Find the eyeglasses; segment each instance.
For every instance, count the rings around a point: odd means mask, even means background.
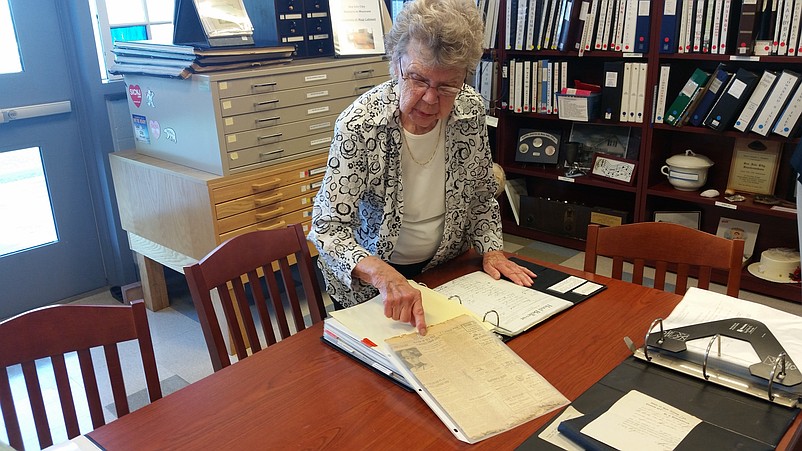
[[[448,98],[454,98],[462,91],[463,87],[447,86],[449,85],[431,86],[428,82],[421,79],[415,78],[416,74],[409,76],[404,74],[400,61],[398,64],[401,77],[403,80],[409,83],[412,89],[418,92],[424,92],[431,88],[435,88],[440,96]]]

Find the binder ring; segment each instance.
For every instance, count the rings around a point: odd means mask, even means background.
[[[647,332],[645,337],[643,351],[644,349],[644,356],[648,362],[652,359],[648,354],[648,339],[651,332],[655,325],[659,322],[660,328],[660,337],[657,341],[658,344],[661,344],[664,340],[663,318],[656,318],[651,324]]]
[[[716,335],[712,337],[708,344],[705,352],[704,357],[702,368],[703,377],[707,380],[709,376],[707,372],[708,359],[710,350],[714,342],[718,339],[718,352],[720,356],[721,346],[720,334],[716,334]]]
[[[772,401],[774,400],[775,396],[772,392],[775,377],[775,373],[777,369],[778,364],[782,363],[781,370],[779,374],[777,374],[777,379],[779,380],[783,379],[786,373],[786,353],[782,351],[777,357],[774,364],[769,376],[769,382],[767,391],[769,400]]]
[[[461,300],[460,296],[455,294],[448,297],[449,300],[454,299],[458,300],[460,304],[462,304],[462,300]]]
[[[494,313],[496,316],[495,326],[498,328],[500,327],[500,319],[499,315],[497,311],[493,309],[491,309],[484,314],[482,320],[483,322],[487,320],[487,316],[491,313]]]

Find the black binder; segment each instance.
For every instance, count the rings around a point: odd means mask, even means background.
[[[775,448],[799,412],[799,408],[789,408],[670,370],[635,358],[629,357],[570,404],[585,415],[575,419],[563,421],[558,427],[559,431],[587,449],[609,450],[613,449],[581,433],[583,427],[605,411],[630,390],[636,390],[654,398],[659,399],[702,420],[680,444],[676,449],[681,450],[731,449],[746,450],[770,450]],[[518,450],[559,450],[555,446],[539,438],[540,433],[552,425],[546,425],[524,442]]]
[[[604,62],[604,83],[602,89],[602,120],[618,121],[620,114],[622,98],[624,67],[624,61]]]
[[[575,304],[587,299],[604,290],[607,286],[597,282],[591,282],[600,286],[594,291],[587,294],[581,294],[577,293],[573,290],[565,293],[558,293],[548,289],[550,287],[570,277],[567,273],[551,268],[546,267],[511,256],[510,260],[521,266],[526,267],[533,271],[538,276],[534,279],[533,285],[529,288],[552,295]]]
[[[723,92],[716,101],[703,122],[704,125],[715,130],[722,131],[731,127],[742,110],[759,80],[757,74],[740,67],[730,79]]]

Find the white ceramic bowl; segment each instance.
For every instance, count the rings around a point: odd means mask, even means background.
[[[706,183],[708,170],[714,163],[706,156],[695,154],[692,150],[688,149],[685,153],[672,156],[666,160],[666,165],[662,166],[661,173],[667,176],[670,184],[679,190],[688,191],[693,191],[699,189]]]

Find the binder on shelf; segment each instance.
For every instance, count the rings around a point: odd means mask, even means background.
[[[570,40],[570,49],[579,51],[579,50],[583,49],[583,38],[586,25],[586,21],[590,8],[590,0],[574,0],[579,3],[578,21],[570,28],[572,28]]]
[[[644,325],[645,345],[638,349],[630,345],[634,355],[625,360],[582,394],[559,416],[525,441],[519,449],[557,449],[545,444],[556,429],[587,449],[610,449],[621,436],[616,428],[600,432],[597,425],[587,426],[605,414],[622,398],[632,401],[633,390],[640,399],[630,407],[644,406],[642,395],[668,407],[677,416],[691,415],[694,419],[671,446],[675,449],[708,449],[711,443],[722,449],[766,450],[776,447],[798,414],[802,384],[802,374],[794,362],[802,353],[802,343],[797,332],[798,316],[767,306],[692,287],[669,316]],[[656,427],[659,422],[649,415],[644,415],[649,427]]]
[[[679,21],[680,22],[678,36],[678,53],[689,53],[691,50],[691,37],[693,18],[694,4],[696,0],[682,0]]]
[[[531,0],[528,6],[526,23],[527,23],[524,47],[527,50],[534,50],[536,46],[535,42],[538,30],[537,25],[539,22],[537,18],[543,12],[539,10],[541,1],[537,0]]]
[[[611,41],[610,37],[616,24],[615,10],[616,0],[610,0],[607,4],[607,17],[605,23],[605,27],[603,31],[602,38],[602,50],[614,50],[614,45]]]
[[[777,81],[772,88],[763,105],[760,109],[754,122],[750,130],[763,136],[766,136],[772,128],[776,119],[788,101],[800,80],[800,74],[787,70],[783,70],[780,75]]]
[[[777,73],[766,69],[761,76],[756,86],[745,105],[738,116],[733,126],[734,129],[744,132],[746,132],[751,124],[757,113],[774,84],[777,79]]]
[[[517,4],[517,11],[513,12],[516,14],[516,27],[514,31],[515,35],[514,42],[514,50],[524,50],[526,31],[527,8],[528,8],[529,1],[525,0],[520,0]]]
[[[710,53],[714,54],[718,54],[718,49],[720,42],[721,22],[723,7],[724,0],[714,0],[714,6],[712,27],[712,31],[710,41]]]
[[[557,50],[561,51],[571,50],[575,50],[573,43],[572,38],[576,33],[575,29],[581,27],[581,23],[579,20],[579,16],[582,3],[578,0],[567,0],[565,13],[557,46]]]
[[[631,94],[630,98],[631,100],[631,108],[633,111],[632,121],[639,123],[643,122],[645,102],[646,81],[647,69],[647,63],[635,63],[634,67],[637,77],[635,81],[634,96]]]
[[[688,107],[699,91],[702,85],[707,82],[710,74],[697,67],[693,73],[677,96],[666,111],[664,122],[670,125],[677,126],[681,125],[681,121],[687,114]]]
[[[604,63],[604,83],[602,87],[602,96],[601,100],[602,104],[602,120],[618,121],[621,110],[624,76],[624,61],[610,61]]]
[[[704,88],[700,93],[699,97],[699,101],[689,115],[689,124],[696,126],[700,126],[712,107],[715,101],[723,90],[723,88],[732,74],[729,72],[724,64],[719,64],[712,74]]]
[[[754,38],[757,8],[758,10],[757,0],[743,0],[740,15],[738,22],[738,29],[736,51],[736,55],[748,55],[752,54],[754,47]]]
[[[711,53],[711,45],[713,29],[713,13],[715,10],[715,4],[721,0],[706,0],[704,11],[704,18],[702,34],[701,47],[700,51],[703,53]]]
[[[799,50],[797,46],[799,39],[800,21],[802,21],[802,5],[799,1],[795,1],[791,17],[791,22],[789,31],[788,48],[787,52],[788,56],[799,56]]]
[[[703,125],[714,130],[722,131],[728,129],[734,122],[737,116],[742,110],[758,82],[758,77],[755,73],[743,68],[739,68],[725,86],[721,95],[714,103],[710,111],[704,120]]]
[[[732,8],[732,0],[723,0],[723,6],[721,14],[721,27],[719,35],[718,48],[718,54],[726,54],[729,50],[728,46],[732,40],[730,37],[731,34],[730,29],[738,25],[734,16],[734,13],[737,8]]]
[[[640,0],[638,2],[636,23],[635,32],[634,52],[639,53],[648,53],[649,49],[650,25],[650,18],[651,0]]]
[[[665,114],[667,98],[668,85],[670,74],[670,65],[666,64],[660,65],[660,71],[657,90],[657,97],[655,103],[655,110],[653,116],[655,123],[663,123]]]
[[[632,94],[632,80],[634,63],[630,62],[624,62],[624,71],[622,88],[621,93],[620,111],[619,120],[621,122],[628,122],[630,117],[630,98]]]
[[[664,8],[661,21],[660,42],[660,46],[659,53],[665,53],[670,54],[677,53],[677,36],[679,29],[679,24],[678,15],[681,10],[682,0],[666,0],[664,3]]]
[[[694,13],[694,19],[692,27],[691,46],[691,52],[697,53],[698,52],[702,52],[702,38],[704,27],[704,15],[705,5],[708,0],[696,0],[693,15]]]
[[[624,26],[621,45],[621,51],[626,53],[633,52],[636,38],[636,30],[638,15],[638,0],[626,0],[626,6],[624,20]]]
[[[797,136],[800,125],[800,114],[802,114],[802,85],[798,85],[793,95],[778,119],[772,131],[776,134],[789,138]]]

